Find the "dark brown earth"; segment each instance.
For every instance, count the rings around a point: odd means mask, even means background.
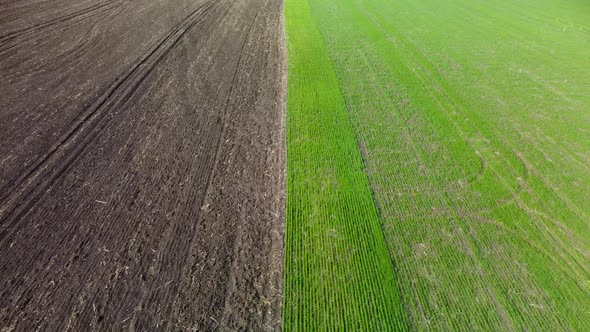
[[[284,172],[284,58],[280,0],[122,0],[107,1],[69,0],[2,0],[0,8],[0,331],[176,330],[280,330]]]

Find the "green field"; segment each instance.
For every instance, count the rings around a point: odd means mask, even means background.
[[[590,331],[590,3],[582,0],[491,0],[285,0],[288,64],[287,207],[283,311],[284,331],[477,330]]]

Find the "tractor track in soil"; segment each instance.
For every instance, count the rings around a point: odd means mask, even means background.
[[[0,251],[0,330],[90,330],[119,329],[158,330],[279,330],[280,326],[284,192],[284,122],[285,74],[281,0],[197,1],[125,1],[87,2],[56,1],[52,7],[39,0],[0,4],[0,52],[1,92],[0,109]]]

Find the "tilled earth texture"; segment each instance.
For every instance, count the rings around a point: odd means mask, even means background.
[[[284,173],[284,49],[280,0],[139,0],[133,1],[3,0],[0,6],[0,331],[177,330],[276,330],[280,328]]]

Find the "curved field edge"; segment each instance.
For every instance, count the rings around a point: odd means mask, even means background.
[[[338,329],[379,330],[389,327],[405,328],[405,321],[394,272],[394,265],[388,252],[377,211],[354,133],[348,118],[335,74],[322,38],[311,17],[307,0],[286,0],[284,6],[288,60],[287,118],[287,201],[285,247],[283,325],[284,331],[313,331]]]

